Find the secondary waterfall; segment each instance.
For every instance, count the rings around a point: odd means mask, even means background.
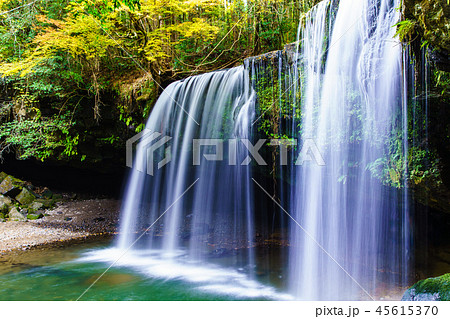
[[[369,299],[382,284],[404,285],[411,252],[407,194],[382,185],[380,176],[387,171],[400,189],[403,185],[406,167],[404,155],[407,151],[407,115],[402,76],[402,46],[394,37],[396,30],[394,26],[399,20],[399,1],[377,0],[328,0],[320,3],[309,12],[300,31],[299,69],[301,81],[301,139],[313,139],[325,160],[326,166],[319,166],[311,162],[295,169],[296,184],[292,197],[290,209],[294,217],[304,229],[293,223],[291,229],[290,275],[291,291],[301,299]]]

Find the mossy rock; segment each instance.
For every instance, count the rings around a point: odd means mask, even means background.
[[[27,219],[27,217],[20,212],[18,211],[16,207],[13,207],[9,212],[9,219],[12,221],[26,221]]]
[[[55,205],[56,201],[53,199],[36,199],[35,202],[40,203],[42,203],[44,208],[51,208]]]
[[[53,194],[52,197],[53,200],[62,200],[63,198],[64,197],[60,194]]]
[[[450,301],[450,273],[441,276],[432,278],[428,278],[424,280],[419,281],[406,291],[401,300],[408,301]]]
[[[0,193],[6,196],[13,197],[17,196],[22,190],[23,186],[26,183],[22,181],[11,176],[7,176],[0,184]]]
[[[41,195],[43,198],[47,199],[51,199],[53,195],[53,192],[47,188],[45,188]]]
[[[36,197],[33,193],[26,188],[24,187],[22,190],[15,198],[19,203],[23,205],[27,205],[32,203],[35,201]]]
[[[4,172],[0,172],[0,183],[9,175]]]
[[[9,198],[5,196],[1,195],[0,196],[0,205],[3,204],[7,204],[5,205],[11,206],[12,204],[12,200]]]
[[[28,219],[31,220],[36,220],[44,217],[44,214],[40,211],[38,211],[34,213],[29,213],[27,216]]]
[[[28,204],[28,209],[33,212],[35,212],[42,209],[43,207],[44,209],[44,204],[40,202],[36,201],[34,201],[34,202],[29,205]]]
[[[9,211],[10,207],[6,204],[4,203],[0,203],[0,214],[4,214],[6,215]]]
[[[0,195],[0,213],[2,213],[6,215],[9,211],[12,205],[12,203],[11,199],[2,195]]]

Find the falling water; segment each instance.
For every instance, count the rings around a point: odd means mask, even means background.
[[[131,250],[131,255],[151,259],[151,265],[144,261],[153,274],[205,282],[215,289],[225,291],[239,285],[254,296],[270,295],[273,291],[254,282],[255,256],[253,251],[257,225],[256,216],[261,219],[263,212],[257,211],[254,196],[253,172],[248,162],[248,152],[243,142],[248,139],[254,144],[256,136],[252,125],[269,113],[272,120],[277,119],[274,135],[299,138],[299,145],[289,149],[288,159],[293,166],[286,166],[274,156],[271,163],[277,163],[279,176],[273,179],[271,190],[295,221],[289,220],[283,210],[273,212],[272,224],[290,225],[289,276],[290,293],[301,299],[369,299],[380,294],[377,288],[386,284],[401,287],[405,285],[412,252],[406,185],[408,141],[407,83],[404,51],[395,36],[395,23],[399,21],[398,0],[324,0],[314,7],[303,19],[299,29],[298,51],[290,59],[285,51],[271,55],[271,62],[259,57],[247,60],[244,66],[191,77],[171,84],[162,94],[153,109],[144,132],[137,141],[136,154],[126,191],[117,246],[119,250]],[[294,157],[306,139],[314,141],[326,163],[323,167],[307,159],[302,166],[294,166]],[[218,271],[209,262],[215,257],[225,257],[235,269]],[[210,139],[212,144],[202,146],[198,163],[193,162],[193,142],[197,139]],[[273,102],[262,110],[261,94]],[[217,141],[223,141],[223,156],[218,155]],[[265,225],[261,233],[265,236],[274,231]]]
[[[411,249],[406,193],[383,186],[380,180],[387,170],[398,188],[404,186],[406,142],[406,108],[402,102],[402,48],[395,36],[395,25],[399,20],[398,1],[376,0],[353,1],[349,0],[325,0],[310,11],[300,32],[300,65],[302,101],[301,139],[313,138],[325,160],[326,166],[319,166],[312,161],[296,169],[296,185],[291,207],[294,217],[303,228],[293,224],[291,232],[292,246],[290,256],[291,291],[301,299],[370,299],[377,292],[375,288],[381,282],[404,286]],[[394,164],[389,159],[394,148],[393,143],[399,143],[397,156],[404,159]]]
[[[138,145],[136,158],[126,193],[118,246],[125,248],[134,242],[143,226],[149,226],[161,216],[161,223],[150,228],[149,232],[163,235],[160,244],[154,241],[154,236],[150,236],[146,248],[162,248],[167,255],[176,255],[178,250],[185,246],[193,259],[200,259],[203,254],[207,253],[205,241],[220,247],[235,247],[239,244],[246,248],[251,243],[252,231],[247,227],[252,225],[251,218],[246,212],[252,212],[252,194],[248,185],[250,178],[250,166],[238,165],[247,156],[242,143],[238,143],[238,139],[251,139],[250,125],[254,115],[253,93],[249,85],[248,73],[242,66],[224,71],[219,71],[189,78],[172,84],[166,89],[158,100],[148,120],[146,128],[149,132],[157,132],[172,139],[165,147],[170,150],[171,161],[165,166],[155,170],[153,176],[148,175],[143,166],[154,164],[146,161],[149,141],[142,137]],[[213,146],[201,147],[200,152],[206,156],[200,156],[200,163],[193,162],[193,143],[194,139],[209,139],[229,148],[224,154],[234,154],[221,160],[207,160],[207,155],[212,156],[220,151]],[[163,151],[161,157],[168,156]],[[155,165],[160,159],[154,159]],[[188,189],[197,180],[195,185]]]
[[[251,174],[251,165],[246,165],[250,158],[245,142],[252,139],[251,125],[255,116],[255,98],[247,69],[243,66],[192,77],[171,84],[162,94],[151,112],[144,135],[140,137],[132,170],[127,187],[122,211],[120,233],[117,245],[119,250],[130,250],[127,255],[144,257],[138,264],[144,263],[157,277],[163,273],[168,277],[184,278],[189,281],[203,282],[224,293],[230,289],[234,292],[240,288],[250,295],[263,296],[270,295],[273,288],[265,288],[252,280],[255,264],[253,249],[254,233],[254,205]],[[201,157],[194,161],[193,142],[197,139],[207,139],[214,144],[219,142],[221,146],[205,145],[200,148]],[[217,257],[226,257],[228,265],[234,269],[220,271],[211,262]],[[150,148],[155,150],[152,161],[148,161]],[[171,158],[167,165],[157,165],[165,158]]]

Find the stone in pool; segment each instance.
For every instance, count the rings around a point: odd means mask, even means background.
[[[420,281],[415,284],[405,292],[402,298],[403,301],[450,301],[450,273],[438,277],[430,278],[425,279]]]

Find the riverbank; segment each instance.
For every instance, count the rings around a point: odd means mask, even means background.
[[[113,234],[117,232],[120,204],[119,200],[107,199],[91,199],[87,200],[76,200],[61,202],[57,203],[54,208],[46,211],[43,218],[35,220],[29,220],[25,222],[11,221],[0,223],[0,253],[16,250],[26,250],[32,247],[101,235]]]

